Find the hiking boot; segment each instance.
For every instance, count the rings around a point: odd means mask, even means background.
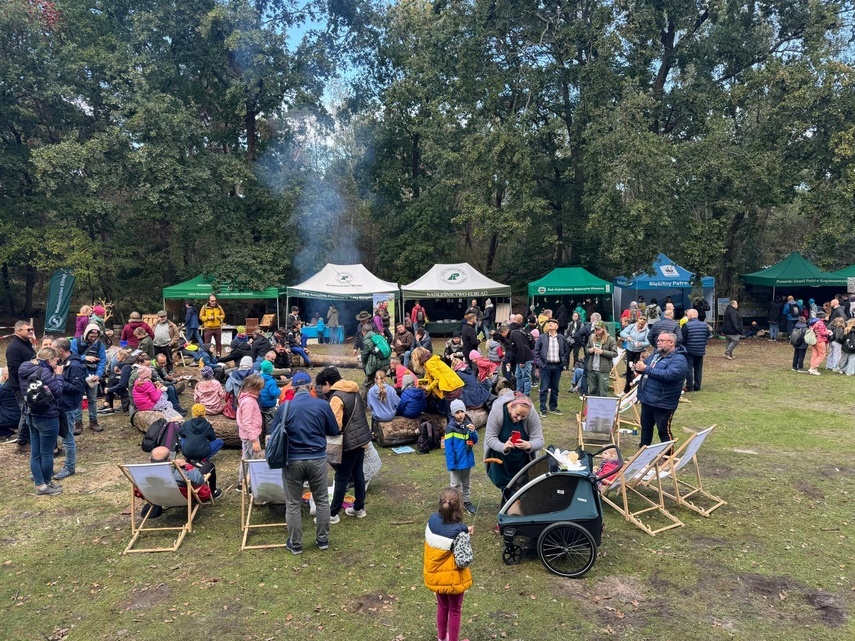
[[[345,508],[345,514],[349,516],[354,516],[358,518],[366,518],[367,514],[365,509],[356,510],[352,507]]]
[[[45,485],[37,487],[35,491],[36,496],[57,495],[62,493],[62,489],[58,487],[53,487],[50,485],[45,484]]]
[[[91,419],[89,423],[89,428],[96,432],[103,432],[103,427],[98,424],[97,419],[93,421]]]
[[[75,474],[75,471],[71,470],[64,466],[58,473],[53,476],[54,480],[61,480]]]
[[[294,544],[289,538],[286,542],[286,547],[290,550],[293,555],[302,555],[303,551],[301,544]]]
[[[72,434],[75,436],[80,436],[83,432],[83,425],[82,420],[80,421],[76,421],[74,425]]]

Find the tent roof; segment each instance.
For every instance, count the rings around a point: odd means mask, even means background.
[[[831,274],[840,276],[848,278],[855,278],[855,265],[850,265],[850,266],[836,271],[831,273]]]
[[[587,294],[610,294],[612,290],[612,283],[599,278],[592,274],[582,267],[560,267],[553,270],[541,278],[528,284],[528,296]]]
[[[497,282],[485,276],[467,263],[456,264],[436,264],[428,272],[418,279],[401,287],[404,299],[435,298],[477,297],[490,296],[511,296],[511,287]]]
[[[212,292],[211,281],[200,275],[187,281],[163,288],[163,299],[192,299],[207,298]],[[218,299],[226,300],[275,299],[281,294],[279,288],[271,287],[261,290],[249,290],[233,289],[229,287],[222,287],[216,295]]]
[[[361,264],[343,265],[332,264],[328,263],[316,274],[300,284],[287,288],[287,295],[291,297],[313,298],[343,300],[372,300],[374,294],[386,294],[391,293],[397,296],[399,289],[397,283],[380,280]]]
[[[775,287],[782,286],[827,286],[846,285],[846,278],[840,274],[824,273],[815,265],[806,259],[798,252],[794,251],[788,256],[774,265],[759,271],[742,275],[742,280],[747,284],[763,285]]]
[[[621,276],[616,278],[614,282],[617,286],[625,288],[632,288],[641,290],[687,288],[692,286],[693,273],[675,263],[661,252],[653,262],[652,266],[653,276],[646,272],[635,273],[630,279]],[[704,276],[700,281],[703,288],[712,288],[715,284],[714,277]]]

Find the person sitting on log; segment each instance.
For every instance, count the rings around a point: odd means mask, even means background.
[[[180,448],[182,453],[188,461],[203,462],[210,459],[220,451],[224,445],[223,439],[217,437],[212,424],[206,419],[206,409],[204,405],[197,403],[191,407],[192,418],[184,422],[179,430]]]
[[[414,374],[407,374],[402,379],[402,388],[399,403],[396,412],[396,416],[402,416],[406,418],[419,418],[426,408],[426,395],[423,389],[417,386],[417,380]]]
[[[457,358],[464,359],[464,348],[460,330],[454,330],[452,336],[453,337],[446,342],[442,359],[444,360],[447,365],[451,365],[452,359]]]
[[[162,385],[155,385],[152,381],[152,369],[146,366],[139,366],[137,379],[134,383],[132,391],[134,405],[137,411],[158,411],[163,413],[167,420],[182,420],[182,415],[176,411],[169,399],[165,389]]]
[[[214,372],[212,368],[208,367],[203,367],[201,372],[203,380],[196,384],[194,391],[194,402],[203,405],[209,415],[216,415],[221,413],[225,404],[225,391],[222,384],[214,378]]]
[[[460,398],[464,403],[467,410],[485,407],[487,410],[492,403],[493,398],[490,391],[492,383],[489,379],[480,384],[465,361],[456,358],[453,359],[451,368],[463,383],[463,390]]]
[[[375,374],[375,385],[370,388],[367,395],[367,404],[371,412],[374,419],[385,422],[390,421],[395,417],[397,408],[399,404],[399,398],[394,388],[387,383],[386,372],[382,370],[378,370]]]

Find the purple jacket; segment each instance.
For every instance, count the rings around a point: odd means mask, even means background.
[[[80,338],[83,334],[87,325],[90,323],[90,317],[86,315],[82,315],[78,314],[76,317],[76,324],[74,338]]]

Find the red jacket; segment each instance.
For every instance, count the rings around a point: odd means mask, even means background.
[[[134,336],[134,332],[136,328],[141,327],[145,329],[150,338],[154,339],[154,333],[150,326],[143,321],[135,321],[131,321],[123,327],[120,339],[122,341],[127,341],[128,347],[135,349],[139,346],[140,339]]]

